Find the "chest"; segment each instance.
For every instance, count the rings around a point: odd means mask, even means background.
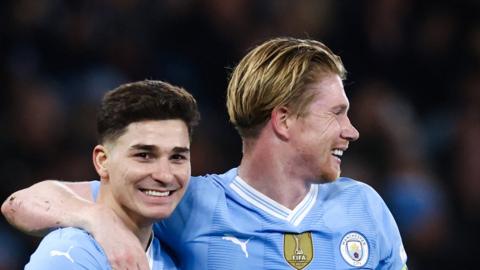
[[[236,209],[230,214],[224,211],[220,211],[212,216],[211,222],[205,223],[187,238],[176,243],[182,261],[186,263],[186,269],[347,269],[357,268],[373,269],[377,266],[379,260],[377,234],[367,217],[361,219],[340,215],[336,216],[334,221],[324,220],[335,216],[318,209],[314,210],[305,218],[299,226],[293,226],[285,221],[254,213],[249,210]]]

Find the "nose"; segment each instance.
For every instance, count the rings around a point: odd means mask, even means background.
[[[356,141],[359,137],[359,132],[351,123],[349,118],[347,116],[346,122],[343,128],[342,129],[342,137],[349,141]]]
[[[157,162],[153,165],[154,167],[151,174],[153,179],[158,182],[165,184],[168,184],[173,182],[175,178],[172,170],[171,165],[168,161],[168,160],[159,159],[158,162]]]

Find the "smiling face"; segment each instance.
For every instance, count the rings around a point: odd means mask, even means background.
[[[97,146],[94,151],[94,160],[97,170],[101,177],[106,193],[106,201],[120,216],[125,216],[137,223],[149,222],[167,217],[171,214],[183,196],[191,173],[190,158],[190,145],[188,129],[184,121],[178,120],[152,120],[146,121],[134,122],[128,125],[125,132],[115,140],[109,141],[104,145]]]
[[[336,180],[340,175],[341,157],[351,141],[358,139],[359,135],[358,131],[353,127],[347,115],[349,106],[349,102],[346,96],[341,78],[337,75],[333,74],[328,74],[319,81],[308,86],[309,90],[314,91],[315,95],[307,110],[300,117],[292,116],[291,127],[291,142],[296,154],[293,160],[296,170],[301,173],[304,178],[315,181],[327,182]]]

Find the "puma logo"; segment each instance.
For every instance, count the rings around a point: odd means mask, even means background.
[[[245,241],[244,242],[240,241],[237,237],[227,235],[221,238],[224,240],[231,241],[235,244],[239,245],[244,253],[246,258],[248,258],[248,256],[247,245],[251,238],[254,238],[252,237],[251,237]]]
[[[63,256],[65,257],[73,263],[74,263],[74,261],[70,255],[69,253],[73,247],[74,246],[70,246],[68,250],[65,252],[60,251],[56,250],[51,250],[50,252],[50,256]]]

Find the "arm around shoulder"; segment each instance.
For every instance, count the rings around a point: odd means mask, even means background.
[[[3,204],[1,209],[3,214],[10,224],[23,231],[29,234],[36,235],[45,235],[51,228],[71,226],[83,227],[89,209],[93,207],[91,191],[89,182],[81,182],[77,183],[63,182],[52,180],[45,180],[29,187],[18,191],[9,196]]]

